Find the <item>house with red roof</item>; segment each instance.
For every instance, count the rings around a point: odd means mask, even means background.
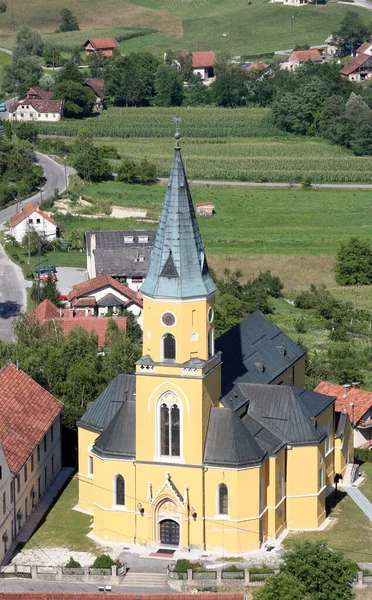
[[[119,48],[118,42],[112,37],[107,37],[103,38],[91,38],[86,41],[83,46],[86,52],[86,56],[90,56],[97,53],[103,56],[112,56],[115,50]]]
[[[104,80],[100,78],[89,78],[84,81],[84,85],[90,89],[94,94],[96,99],[95,104],[93,110],[96,112],[103,110],[104,106],[105,95],[104,90]]]
[[[38,207],[31,203],[29,203],[18,212],[10,218],[10,234],[17,242],[21,243],[26,234],[31,231],[35,231],[44,236],[49,241],[55,239],[59,234],[58,226],[52,217]]]
[[[196,213],[201,216],[213,216],[215,213],[215,207],[213,202],[211,201],[206,201],[208,202],[198,203],[196,205]]]
[[[61,469],[61,413],[64,405],[25,373],[9,362],[0,371],[0,495],[2,506],[0,513],[0,565],[20,540],[23,528],[53,481]]]
[[[199,52],[192,52],[192,68],[194,74],[199,74],[202,80],[205,85],[210,85],[214,81],[215,77],[214,71],[215,61],[215,53],[211,51],[203,51]]]
[[[63,100],[51,99],[52,93],[44,90],[37,86],[30,88],[24,97],[19,100],[14,102],[9,108],[8,117],[10,121],[18,121],[22,122],[29,121],[33,122],[34,121],[40,122],[49,121],[55,122],[61,119],[63,112]]]
[[[359,447],[368,448],[372,447],[372,392],[367,391],[360,389],[358,383],[340,385],[325,381],[322,381],[315,390],[315,392],[336,397],[336,402],[335,407],[337,411],[347,413],[354,428],[354,446]]]
[[[359,53],[360,48],[363,48],[364,44],[357,50],[357,55],[352,61],[347,64],[340,70],[340,74],[345,78],[349,79],[349,81],[356,81],[358,82],[366,80],[372,79],[372,54],[361,52]]]
[[[289,57],[287,61],[280,64],[280,68],[284,70],[288,70],[293,71],[297,69],[301,65],[308,61],[319,63],[322,63],[322,57],[318,49],[311,49],[309,50],[293,51]]]

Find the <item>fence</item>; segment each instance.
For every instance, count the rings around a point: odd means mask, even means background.
[[[98,568],[87,567],[71,568],[58,565],[51,566],[43,565],[24,565],[11,564],[0,567],[0,578],[13,577],[20,577],[40,580],[61,581],[95,583],[120,584],[127,571],[126,563],[119,567],[115,566],[108,568]]]
[[[278,572],[277,569],[268,569],[268,573],[256,568],[251,571],[248,569],[237,569],[236,571],[218,570],[207,570],[199,571],[190,569],[185,573],[179,573],[174,570],[174,565],[168,565],[167,572],[169,585],[175,589],[180,589],[186,586],[191,587],[200,586],[202,582],[207,585],[210,581],[213,586],[239,585],[243,584],[261,585],[267,578]]]

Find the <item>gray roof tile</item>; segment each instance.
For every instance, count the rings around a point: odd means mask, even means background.
[[[134,459],[136,454],[135,442],[136,420],[136,402],[127,400],[120,404],[121,406],[109,425],[96,441],[92,450],[100,456],[115,458],[123,458]]]

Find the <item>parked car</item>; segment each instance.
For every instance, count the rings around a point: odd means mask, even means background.
[[[5,104],[4,103],[0,103],[0,112],[6,112],[7,110],[7,108]]]
[[[38,268],[36,268],[36,272],[38,272],[41,274],[51,272],[56,273],[57,271],[56,267],[52,265],[45,265]]]
[[[40,273],[39,277],[40,281],[47,281],[48,279],[48,277],[50,274],[53,281],[57,281],[57,277],[55,273],[51,272],[46,272],[48,273]]]

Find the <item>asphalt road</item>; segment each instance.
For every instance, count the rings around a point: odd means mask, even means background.
[[[13,320],[26,307],[26,289],[27,285],[23,277],[21,269],[9,260],[0,245],[0,339],[11,341],[14,339],[13,328]],[[37,152],[38,163],[43,167],[46,180],[46,182],[42,190],[42,195],[44,199],[52,195],[55,188],[62,192],[66,187],[67,177],[73,171],[68,167],[65,175],[65,168],[48,157]],[[16,206],[14,205],[0,212],[0,226],[10,219],[10,217],[16,213]],[[23,206],[29,202],[36,204],[40,201],[40,193],[39,193],[23,201]]]

